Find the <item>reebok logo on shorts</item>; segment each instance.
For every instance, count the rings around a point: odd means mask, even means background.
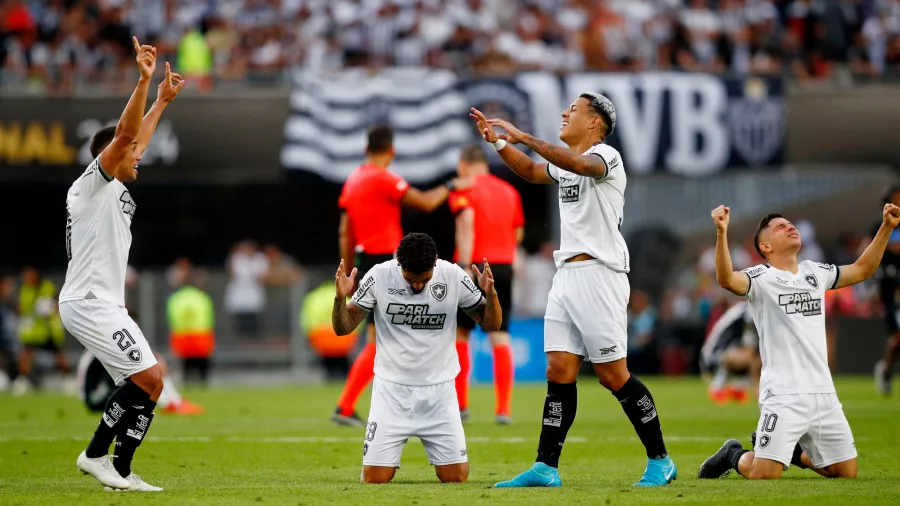
[[[606,348],[601,348],[599,349],[601,356],[610,354],[615,353],[617,346],[618,345],[616,345]]]

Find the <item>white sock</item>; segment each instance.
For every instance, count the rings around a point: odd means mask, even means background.
[[[710,390],[718,390],[724,387],[728,379],[728,374],[724,367],[719,367],[710,385]]]
[[[158,400],[158,404],[164,406],[164,407],[173,404],[177,405],[181,403],[182,399],[180,394],[177,390],[173,381],[170,376],[165,376],[163,379],[163,389]]]

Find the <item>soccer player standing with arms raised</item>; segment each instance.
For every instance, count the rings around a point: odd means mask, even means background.
[[[504,318],[498,331],[487,333],[493,349],[496,404],[495,413],[497,424],[511,424],[510,404],[514,378],[514,364],[508,329],[512,306],[512,277],[516,250],[524,234],[524,217],[519,193],[512,185],[489,173],[487,158],[480,145],[466,146],[461,152],[458,168],[458,176],[472,179],[473,186],[467,190],[452,192],[448,201],[451,212],[455,213],[456,239],[455,263],[468,270],[474,259],[487,258],[491,265]],[[458,312],[457,327],[457,349],[461,370],[455,382],[462,420],[468,419],[468,390],[471,361],[468,339],[474,327],[474,320]]]
[[[510,480],[498,483],[496,487],[542,487],[562,485],[558,470],[560,454],[567,434],[575,419],[577,400],[576,381],[583,359],[589,359],[600,382],[620,403],[646,450],[648,465],[636,486],[665,486],[677,476],[677,470],[666,449],[654,400],[646,386],[629,372],[626,364],[627,342],[627,307],[631,290],[627,275],[630,268],[628,248],[620,232],[627,178],[621,156],[614,148],[603,143],[615,129],[616,115],[614,106],[606,97],[595,93],[583,93],[563,112],[559,138],[569,147],[555,145],[522,132],[506,121],[486,118],[479,110],[472,109],[471,115],[485,141],[492,143],[507,166],[523,179],[536,184],[558,184],[561,227],[560,249],[553,254],[558,270],[553,281],[545,317],[544,346],[548,362],[547,376],[548,386],[537,458],[532,468]],[[537,163],[511,144],[525,144],[550,163]],[[506,131],[500,136],[492,129],[496,126]]]
[[[75,465],[84,473],[91,475],[111,489],[148,492],[163,490],[148,484],[131,471],[131,462],[153,419],[153,412],[163,387],[161,369],[140,329],[126,311],[124,298],[126,269],[132,237],[130,227],[137,206],[123,183],[136,181],[138,174],[138,165],[165,108],[176,96],[185,83],[180,76],[171,72],[167,63],[165,79],[159,86],[157,101],[142,119],[152,76],[156,66],[156,48],[140,44],[133,38],[141,78],[116,126],[102,129],[93,136],[90,149],[95,159],[69,189],[66,202],[67,206],[66,244],[68,260],[65,283],[60,294],[60,316],[67,330],[95,356],[99,359],[119,387],[109,398],[101,420],[86,450],[79,455]],[[108,454],[112,439],[116,440],[115,463]]]
[[[342,210],[339,233],[339,248],[348,275],[355,264],[361,277],[377,264],[391,260],[403,236],[401,222],[401,209],[406,206],[430,213],[445,202],[452,190],[466,188],[469,184],[467,180],[453,179],[445,184],[425,192],[412,187],[401,177],[387,169],[394,158],[393,131],[389,125],[376,125],[369,130],[367,136],[366,161],[349,176],[342,189],[338,207]],[[375,325],[371,314],[367,321],[367,344],[352,366],[332,418],[337,424],[361,426],[365,423],[354,411],[359,397],[374,376],[375,350]]]

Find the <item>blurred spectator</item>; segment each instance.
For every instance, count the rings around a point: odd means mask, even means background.
[[[170,333],[170,347],[175,356],[182,360],[184,382],[196,381],[203,384],[207,384],[212,354],[215,347],[215,313],[212,298],[202,288],[203,275],[198,271],[191,272],[189,269],[180,288],[169,297],[166,310]]]
[[[513,298],[514,313],[527,318],[542,318],[546,311],[547,300],[556,270],[553,255],[556,246],[552,243],[544,243],[535,255],[527,255],[522,251],[517,255],[514,270],[514,280],[513,287],[522,287],[514,291]]]
[[[214,82],[237,81],[270,83],[284,80],[285,70],[296,66],[312,72],[327,72],[345,67],[434,66],[466,73],[497,75],[532,69],[552,71],[598,70],[603,71],[674,70],[735,74],[788,75],[800,80],[828,78],[839,65],[864,78],[896,78],[900,73],[900,8],[895,0],[336,0],[330,2],[309,0],[155,0],[100,2],[93,0],[10,0],[0,3],[0,71],[4,82],[48,93],[70,93],[84,84],[115,89],[127,82],[125,72],[133,72],[130,35],[157,46],[162,61],[170,61],[199,91],[209,90]]]
[[[56,285],[48,279],[43,279],[34,267],[25,267],[22,272],[22,283],[19,289],[18,312],[18,335],[23,348],[19,356],[19,375],[13,386],[14,393],[22,393],[30,388],[29,380],[36,351],[47,351],[53,354],[57,369],[64,374],[68,374],[69,367],[63,348],[65,333],[58,311]]]
[[[241,337],[259,338],[261,330],[260,325],[260,317],[265,307],[266,297],[263,281],[267,275],[269,266],[265,255],[259,251],[256,243],[250,239],[237,243],[227,261],[227,267],[230,278],[226,288],[225,301],[226,312],[233,315],[236,331]]]
[[[270,244],[264,248],[264,253],[268,263],[268,270],[265,279],[265,283],[269,285],[280,286],[290,286],[300,281],[304,277],[304,272],[299,263],[294,257],[286,254],[276,245]]]
[[[18,369],[16,349],[16,325],[15,306],[12,299],[15,289],[15,282],[13,276],[0,276],[0,392],[7,390],[11,382],[18,377]]]
[[[798,254],[798,260],[803,261],[808,260],[821,263],[825,261],[825,256],[820,246],[816,240],[816,231],[814,226],[809,220],[799,220],[795,225],[802,239],[802,244],[801,249]]]
[[[654,374],[658,372],[657,348],[655,341],[655,331],[658,315],[657,309],[651,304],[648,294],[641,290],[635,290],[631,295],[628,314],[628,361],[630,370],[638,374],[645,373]]]

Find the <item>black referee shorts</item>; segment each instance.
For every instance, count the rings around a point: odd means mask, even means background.
[[[394,258],[393,254],[375,254],[357,253],[355,261],[355,267],[358,269],[357,278],[358,283],[366,274],[370,270],[377,265],[384,262],[392,260]],[[367,324],[374,324],[374,311],[370,311],[366,320]]]
[[[512,265],[506,264],[491,264],[491,269],[494,276],[494,280],[495,288],[497,292],[502,311],[502,322],[499,331],[508,332],[512,309]],[[460,310],[457,313],[457,327],[470,330],[474,329],[476,324],[464,311]],[[477,280],[473,280],[477,286]]]

